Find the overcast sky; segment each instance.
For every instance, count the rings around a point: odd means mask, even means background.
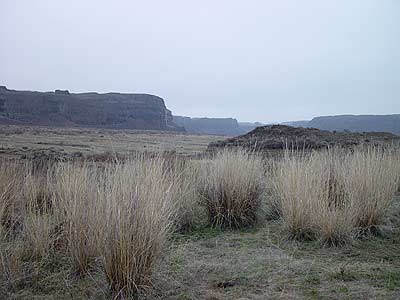
[[[47,91],[57,89],[67,89],[73,92],[95,91],[140,92],[160,95],[174,114],[191,116],[234,117],[240,120],[268,122],[308,119],[318,115],[349,114],[375,114],[400,113],[400,1],[396,0],[294,0],[290,1],[244,0],[162,0],[156,1],[112,0],[0,0],[0,84],[12,89]]]

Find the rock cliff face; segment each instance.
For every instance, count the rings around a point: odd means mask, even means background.
[[[236,119],[230,118],[194,118],[178,116],[174,116],[173,119],[176,124],[185,128],[186,131],[190,133],[205,134],[223,135],[234,136],[240,134],[238,123]]]
[[[19,124],[53,126],[70,126],[124,129],[165,130],[184,131],[182,128],[173,123],[173,118],[170,110],[167,109],[162,98],[153,95],[143,94],[132,94],[110,93],[103,94],[95,93],[84,93],[76,94],[61,90],[57,90],[54,92],[43,92],[21,91],[10,90],[5,87],[0,87],[0,124]]]
[[[190,133],[205,134],[219,135],[234,136],[248,132],[259,126],[263,125],[260,123],[242,123],[233,118],[195,118],[179,116],[174,116],[173,119],[176,124],[185,128],[186,131]]]
[[[353,132],[333,132],[311,128],[299,128],[282,125],[271,125],[267,126],[259,127],[244,135],[216,142],[210,143],[208,150],[215,151],[224,148],[233,148],[240,147],[258,151],[267,152],[273,150],[280,150],[288,148],[300,149],[321,149],[335,146],[344,147],[351,147],[360,144],[371,144],[378,145],[388,143],[395,143],[400,144],[400,137],[391,133],[383,132],[351,133]]]

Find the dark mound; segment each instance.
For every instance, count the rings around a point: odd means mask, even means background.
[[[270,125],[257,128],[247,134],[217,142],[210,143],[208,150],[213,151],[223,148],[229,148],[240,147],[260,151],[280,150],[288,148],[307,149],[321,149],[334,146],[345,147],[350,147],[361,144],[372,144],[376,145],[390,143],[400,143],[400,137],[391,133],[381,132],[368,132],[364,133],[342,132],[334,132],[312,128],[300,128],[282,125]]]

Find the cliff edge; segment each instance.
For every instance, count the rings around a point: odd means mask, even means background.
[[[91,127],[119,129],[164,130],[181,131],[185,130],[174,123],[171,111],[167,109],[163,99],[157,96],[147,94],[99,93],[71,93],[66,90],[57,90],[53,92],[18,91],[9,89],[0,85],[0,124],[10,124],[33,125],[67,127]]]

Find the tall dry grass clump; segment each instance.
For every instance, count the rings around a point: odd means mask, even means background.
[[[351,236],[351,227],[350,220],[346,214],[346,205],[341,185],[336,176],[336,155],[332,150],[320,153],[304,153],[296,154],[287,152],[283,160],[277,163],[274,173],[272,176],[273,202],[274,209],[281,218],[283,224],[286,230],[292,238],[301,239],[310,239],[319,238],[326,242],[336,244],[348,240]]]
[[[173,181],[167,176],[162,157],[157,157],[147,160],[143,156],[139,156],[134,159],[114,166],[109,166],[106,170],[105,191],[101,194],[102,200],[105,204],[104,216],[98,229],[102,234],[102,238],[98,245],[100,253],[104,260],[104,270],[109,283],[112,290],[124,295],[134,295],[143,288],[150,284],[152,272],[156,262],[162,252],[170,229],[173,223],[174,212],[173,193]]]
[[[376,230],[376,227],[383,224],[385,215],[392,202],[397,189],[398,179],[398,168],[396,162],[397,158],[393,149],[378,147],[368,147],[363,149],[354,151],[354,153],[348,154],[345,158],[341,167],[338,171],[339,178],[343,186],[347,199],[353,220],[353,226],[363,231],[368,230]]]
[[[119,295],[126,297],[135,295],[145,287],[151,284],[152,273],[159,257],[161,256],[169,233],[175,226],[186,226],[191,223],[190,207],[195,188],[192,175],[192,167],[186,164],[166,167],[167,163],[161,155],[149,157],[138,155],[128,161],[108,163],[72,162],[62,162],[38,169],[29,163],[4,162],[5,167],[0,174],[1,212],[2,226],[8,230],[12,221],[18,225],[18,230],[12,230],[12,235],[0,241],[0,259],[2,274],[7,281],[12,282],[23,268],[23,259],[40,260],[52,253],[67,254],[75,271],[81,275],[90,273],[92,262],[98,267],[100,262],[111,289]],[[18,245],[18,251],[12,251],[13,245]]]
[[[197,191],[197,185],[196,183],[199,177],[198,167],[197,169],[198,162],[184,158],[175,156],[173,157],[167,157],[164,164],[166,174],[174,183],[171,187],[172,198],[175,212],[174,225],[176,231],[181,232],[190,230],[193,226],[194,215],[195,211],[199,205],[199,197]]]
[[[4,238],[9,232],[13,227],[16,221],[15,216],[16,218],[15,212],[22,185],[21,177],[23,176],[23,168],[20,168],[22,164],[16,161],[12,160],[1,159],[0,162],[0,238]]]
[[[393,156],[396,169],[397,177],[397,192],[400,193],[400,148],[399,144],[396,148],[396,146],[393,146],[392,156],[393,154]]]
[[[286,156],[284,160],[279,163],[274,174],[272,183],[273,191],[273,209],[280,217],[287,232],[293,237],[301,237],[310,236],[313,232],[313,225],[311,219],[314,213],[315,204],[319,202],[324,192],[321,183],[321,174],[319,174],[323,168],[313,169],[310,157],[292,157]]]
[[[67,250],[71,258],[74,269],[81,274],[87,273],[92,258],[97,255],[97,248],[99,228],[104,226],[104,214],[102,204],[99,195],[100,191],[98,169],[96,165],[88,163],[61,163],[56,166],[55,175],[56,178],[54,186],[54,213],[57,219],[58,224],[62,230],[61,234],[66,243]]]
[[[1,183],[8,181],[6,185],[1,184],[2,206],[2,223],[3,233],[6,233],[0,241],[0,268],[1,272],[0,276],[8,288],[12,288],[33,270],[27,267],[26,260],[40,260],[49,254],[53,245],[53,233],[54,219],[51,211],[51,207],[47,204],[50,200],[48,184],[50,176],[47,174],[46,167],[41,171],[32,161],[2,161],[1,176],[2,178]]]
[[[233,151],[231,150],[225,150],[215,155],[216,156],[209,160],[202,161],[200,165],[199,192],[201,201],[207,209],[210,224],[214,227],[242,227],[255,225],[257,221],[257,213],[263,191],[263,184],[262,177],[263,173],[262,160],[258,155],[242,150]]]
[[[325,243],[337,245],[348,242],[361,230],[369,229],[383,224],[385,213],[392,203],[397,183],[396,170],[393,153],[390,149],[386,149],[375,147],[367,147],[347,151],[336,149],[332,149],[320,152],[286,155],[282,161],[277,162],[272,175],[272,183],[273,191],[272,204],[278,213],[287,232],[294,238],[302,238],[319,239]]]
[[[42,169],[36,169],[32,163],[28,162],[23,165],[25,165],[23,178],[22,195],[20,200],[22,208],[20,212],[22,223],[22,237],[31,253],[32,257],[40,259],[48,255],[54,244],[56,234],[54,230],[56,222],[53,212],[51,185],[53,180],[52,167],[49,165]]]

